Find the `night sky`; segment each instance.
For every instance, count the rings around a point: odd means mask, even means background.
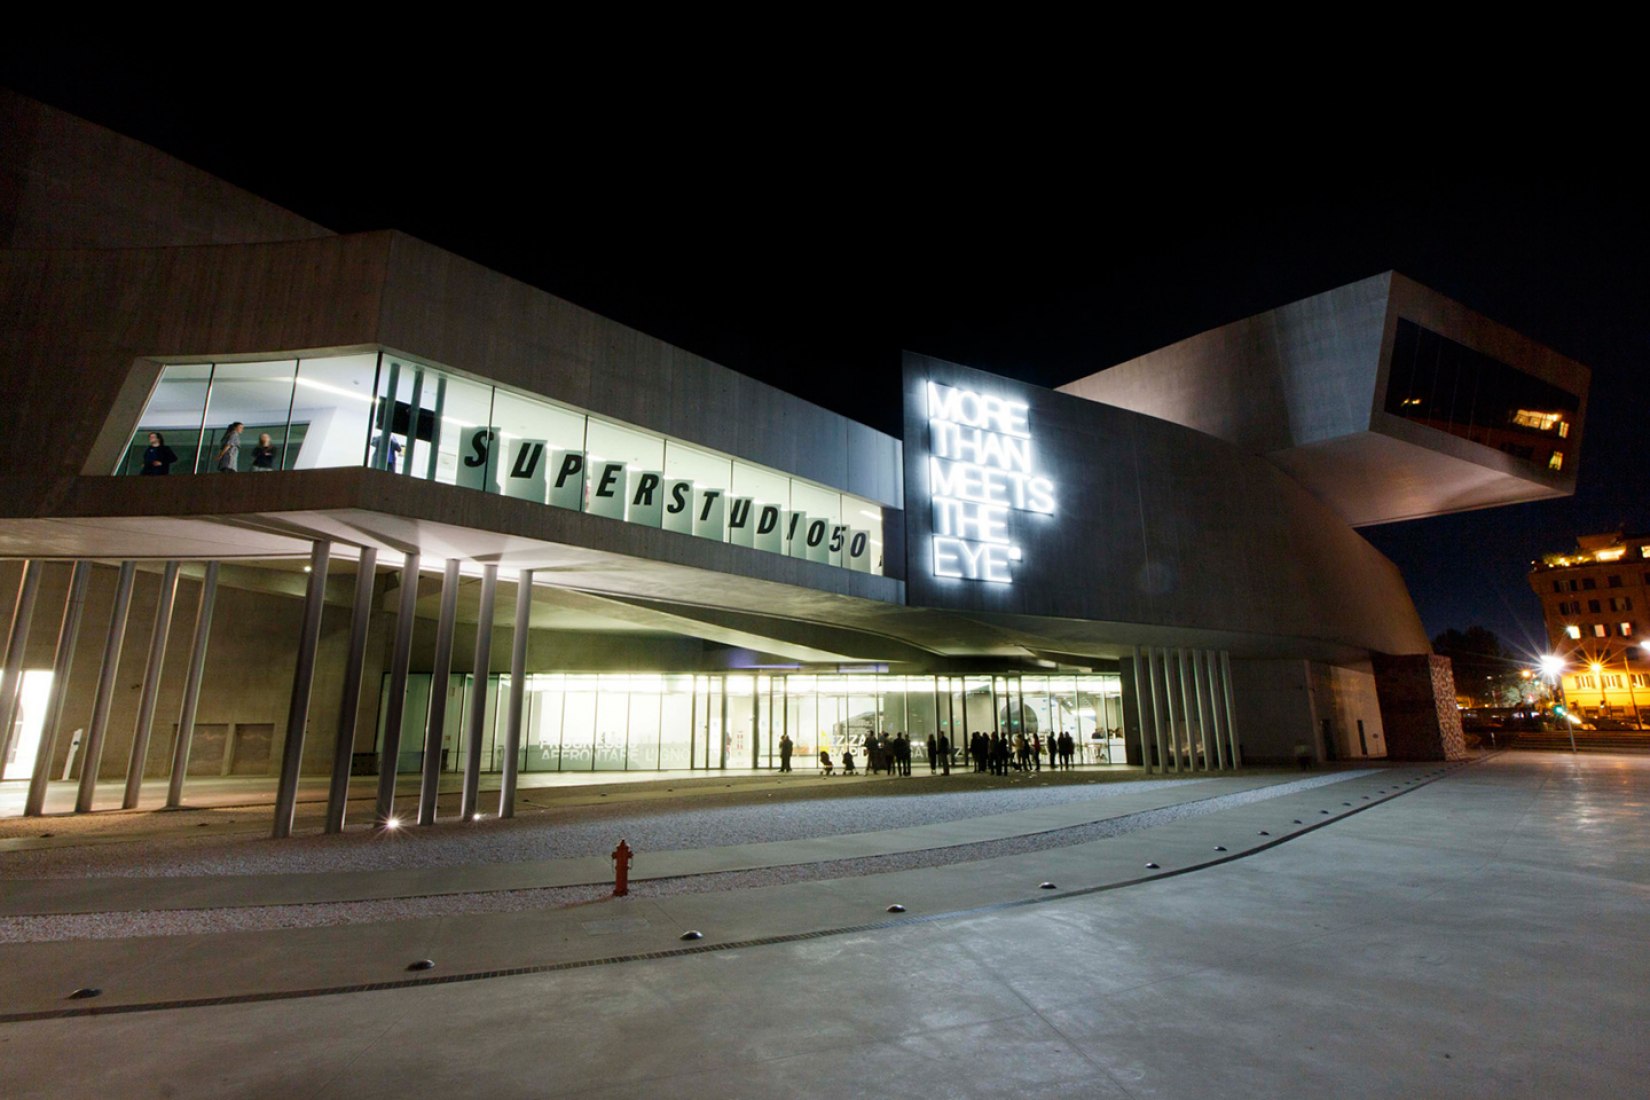
[[[959,93],[943,80],[915,80],[880,97],[850,95],[854,74],[821,83],[683,67],[639,89],[630,70],[498,62],[456,71],[369,58],[285,69],[269,59],[202,68],[134,61],[114,51],[0,45],[0,83],[149,143],[340,232],[394,227],[891,433],[900,433],[899,355],[903,347],[1052,386],[1218,325],[1393,268],[1594,369],[1576,496],[1363,530],[1403,570],[1429,633],[1485,624],[1516,649],[1544,649],[1539,606],[1524,578],[1532,557],[1572,546],[1577,533],[1650,527],[1641,425],[1650,406],[1650,223],[1640,175],[1601,157],[1553,157],[1493,129],[1354,127],[1336,147],[1304,148],[1278,120],[1148,118],[1069,88],[1028,101],[986,82]]]

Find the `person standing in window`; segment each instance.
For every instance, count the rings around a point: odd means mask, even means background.
[[[169,476],[170,468],[177,460],[177,456],[164,442],[164,438],[159,432],[151,432],[148,436],[148,443],[143,458],[141,476]]]
[[[215,465],[218,472],[223,473],[237,472],[241,433],[244,426],[242,422],[236,421],[229,425],[222,439],[220,449],[215,458]]]
[[[252,451],[251,472],[274,472],[276,468],[277,450],[272,444],[270,433],[261,433],[257,444]]]

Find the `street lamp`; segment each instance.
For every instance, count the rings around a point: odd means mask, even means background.
[[[1563,658],[1553,654],[1543,654],[1539,659],[1542,673],[1551,680],[1563,708],[1565,725],[1571,743],[1572,753],[1577,752],[1574,736],[1574,723],[1571,721],[1563,692],[1562,681],[1562,674],[1565,668],[1565,662]]]

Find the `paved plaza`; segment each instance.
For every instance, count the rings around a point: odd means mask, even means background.
[[[1462,763],[1140,781],[1139,773],[895,781],[737,776],[723,783],[569,790],[517,821],[439,826],[406,843],[361,832],[278,844],[258,834],[258,811],[204,810],[210,829],[179,815],[130,815],[122,842],[112,814],[81,839],[68,818],[6,823],[0,855],[0,1058],[7,1096],[780,1096],[1608,1096],[1640,1093],[1650,954],[1641,944],[1650,898],[1650,756],[1505,753]],[[633,895],[609,898],[607,858],[593,850],[608,825],[641,837]],[[317,873],[311,861],[332,855],[352,869]],[[693,812],[710,824],[673,847]]]

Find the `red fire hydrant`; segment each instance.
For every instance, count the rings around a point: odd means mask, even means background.
[[[615,877],[614,896],[624,896],[628,894],[628,873],[631,861],[634,853],[625,839],[621,839],[611,855],[615,865]]]

